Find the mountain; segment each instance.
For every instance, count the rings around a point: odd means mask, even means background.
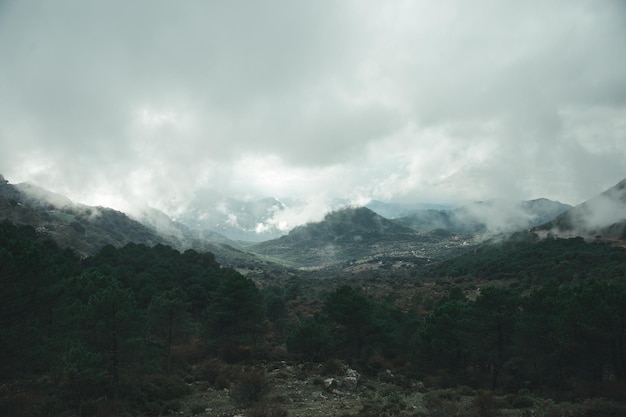
[[[221,263],[228,265],[238,264],[248,267],[257,265],[261,262],[255,257],[232,246],[230,240],[215,233],[207,233],[214,239],[210,241],[200,236],[196,236],[182,225],[173,221],[163,213],[156,210],[146,210],[140,215],[141,222],[121,212],[106,207],[93,207],[74,203],[68,198],[29,183],[11,184],[0,174],[0,221],[5,220],[18,225],[28,225],[34,227],[42,237],[50,238],[63,248],[72,248],[81,256],[93,255],[106,245],[120,247],[130,242],[152,246],[159,244],[164,244],[182,251],[192,248],[201,251],[211,251]]]
[[[317,268],[350,264],[354,265],[366,263],[406,265],[426,262],[432,258],[440,257],[455,251],[467,243],[471,237],[455,235],[441,230],[421,233],[397,221],[384,218],[366,207],[343,209],[327,214],[323,221],[299,226],[293,229],[288,235],[248,247],[248,250],[294,267],[307,268]]]
[[[474,203],[452,210],[417,210],[397,220],[401,223],[421,231],[427,231],[441,229],[456,233],[489,234],[506,233],[521,230],[526,230],[551,220],[570,209],[570,205],[542,198],[528,201],[492,200]]]
[[[76,204],[66,197],[51,192],[34,185],[26,183],[12,185],[1,176],[0,181],[0,220],[7,220],[15,224],[32,226],[42,235],[52,239],[62,247],[70,247],[83,256],[92,255],[105,245],[121,246],[131,242],[145,244],[151,246],[160,243],[167,243],[167,240],[160,236],[154,231],[118,211],[102,207],[92,207]]]
[[[597,196],[578,205],[557,217],[553,220],[534,229],[540,232],[550,232],[559,236],[604,237],[602,238],[626,240],[626,178]]]

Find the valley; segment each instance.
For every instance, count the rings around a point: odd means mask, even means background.
[[[427,210],[389,220],[367,207],[347,207],[327,214],[321,221],[301,225],[282,236],[261,242],[231,240],[211,230],[197,231],[157,214],[143,222],[108,208],[82,206],[32,186],[17,186],[0,181],[0,281],[6,290],[0,297],[0,372],[0,414],[10,416],[78,415],[266,417],[335,415],[348,417],[399,416],[618,416],[626,412],[624,348],[615,342],[626,338],[626,253],[622,231],[626,188],[623,181],[580,207],[571,208],[544,200],[517,204],[503,217],[512,227],[494,219],[494,206],[502,210],[512,204],[488,203],[485,218],[475,208]],[[599,206],[609,214],[606,225],[585,220]]]

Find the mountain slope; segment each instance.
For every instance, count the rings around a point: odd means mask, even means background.
[[[158,243],[168,243],[165,239],[152,230],[131,219],[123,213],[111,209],[100,207],[92,207],[75,204],[65,197],[50,192],[30,184],[11,185],[2,177],[0,181],[0,220],[7,220],[18,225],[29,225],[33,227],[41,234],[54,240],[62,247],[71,247],[82,256],[93,255],[102,247],[106,245],[120,246],[131,242],[144,244],[152,246]]]
[[[493,200],[474,203],[452,210],[418,210],[397,220],[404,224],[422,231],[428,231],[438,229],[443,229],[455,233],[486,233],[491,234],[504,233],[528,229],[551,220],[572,207],[568,205],[546,199],[535,199],[537,200],[523,201]]]
[[[170,246],[182,252],[188,249],[194,249],[200,252],[212,252],[220,263],[227,266],[238,266],[244,269],[253,270],[268,263],[253,255],[234,247],[234,243],[225,237],[213,232],[196,235],[179,223],[173,221],[163,213],[156,210],[144,211],[140,216],[139,221],[113,209],[76,204],[66,197],[49,191],[35,185],[25,183],[12,185],[0,174],[0,221],[5,220],[17,225],[28,225],[34,227],[41,237],[50,238],[63,248],[71,248],[83,257],[93,255],[106,245],[120,247],[130,243],[144,244],[150,246],[161,244]]]
[[[551,221],[534,229],[538,231],[548,231],[561,236],[577,236],[588,237],[601,236],[605,238],[626,240],[626,178],[614,186],[595,197],[576,206]]]
[[[451,233],[439,231],[421,234],[409,227],[393,220],[386,219],[366,207],[344,209],[328,214],[323,221],[296,227],[287,235],[280,238],[250,246],[248,250],[296,267],[325,267],[368,262],[385,263],[393,262],[424,263],[430,258],[442,256],[458,249],[467,243],[468,236],[462,237]]]

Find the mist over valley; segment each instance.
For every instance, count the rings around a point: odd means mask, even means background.
[[[532,231],[544,237],[548,231],[552,236],[625,239],[626,197],[624,180],[575,207],[545,198],[527,201],[491,200],[469,204],[455,208],[444,206],[440,209],[414,207],[441,207],[434,204],[411,205],[373,202],[361,207],[346,205],[338,200],[336,209],[323,214],[321,221],[304,223],[289,229],[279,227],[280,214],[295,209],[274,198],[249,201],[226,200],[200,207],[197,202],[189,212],[181,212],[175,221],[157,209],[146,209],[132,216],[109,208],[86,206],[30,183],[12,184],[3,179],[0,194],[3,207],[1,217],[18,224],[29,224],[64,247],[71,247],[85,256],[96,254],[102,246],[108,244],[119,247],[131,242],[149,245],[168,244],[180,250],[193,249],[214,252],[220,261],[230,265],[269,262],[305,269],[346,268],[362,265],[408,268],[451,257],[482,243],[501,240],[514,233]]]
[[[431,1],[172,1],[0,0],[0,417],[178,417],[182,416],[225,417],[626,417],[626,4],[623,0]]]

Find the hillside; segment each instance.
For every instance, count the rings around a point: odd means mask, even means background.
[[[471,236],[455,234],[440,230],[435,230],[428,233],[419,233],[415,230],[396,221],[387,219],[364,207],[343,209],[329,214],[320,222],[308,224],[294,228],[288,235],[269,241],[263,242],[248,248],[252,252],[267,256],[292,266],[310,268],[373,263],[377,265],[402,265],[421,264],[435,258],[449,256],[462,248],[472,240]]]
[[[102,247],[109,245],[120,247],[129,243],[144,244],[148,246],[159,244],[170,245],[181,251],[191,248],[204,252],[210,251],[222,262],[227,265],[239,265],[249,269],[265,264],[253,256],[232,246],[233,242],[223,236],[213,233],[197,236],[180,224],[174,222],[164,214],[155,210],[144,213],[140,221],[133,219],[121,212],[106,207],[93,207],[75,203],[63,196],[29,183],[11,184],[0,175],[0,220],[7,220],[13,224],[33,226],[42,237],[53,239],[61,248],[72,248],[82,257],[96,254]]]
[[[534,230],[544,234],[548,232],[564,237],[579,236],[587,238],[600,238],[626,240],[626,178],[614,186],[595,197],[576,206],[547,223],[536,228]]]
[[[548,416],[624,415],[624,346],[614,343],[624,336],[626,288],[626,250],[606,243],[579,239],[539,239],[533,232],[520,232],[475,246],[471,236],[438,229],[423,233],[361,207],[332,212],[321,222],[301,226],[282,238],[252,246],[262,258],[229,246],[198,240],[193,244],[220,247],[239,267],[229,268],[210,253],[131,243],[119,247],[105,246],[94,255],[82,259],[41,237],[57,237],[44,227],[93,228],[93,234],[106,229],[118,242],[131,236],[121,234],[134,220],[109,209],[78,207],[41,189],[29,202],[20,188],[1,182],[3,213],[23,222],[41,222],[40,231],[0,220],[0,281],[5,289],[0,295],[0,416],[152,415],[345,416],[541,415]],[[282,269],[262,259],[272,258],[318,271]],[[154,225],[168,221],[153,212]],[[332,247],[334,258],[323,256]]]
[[[538,239],[530,233],[429,269],[427,276],[415,275],[408,281],[392,270],[359,282],[350,275],[337,275],[331,280],[309,280],[305,289],[302,272],[275,286],[260,285],[219,264],[212,255],[188,251],[182,253],[163,245],[107,246],[96,255],[82,260],[39,237],[33,228],[0,221],[0,281],[6,290],[0,293],[0,415],[13,417],[54,415],[221,416],[409,416],[620,416],[624,415],[624,346],[613,342],[623,337],[626,295],[624,249],[577,239]],[[376,217],[360,210],[354,229],[369,234]],[[398,307],[400,297],[411,301]]]
[[[160,243],[167,243],[166,239],[160,236],[154,231],[131,219],[123,213],[115,210],[101,207],[92,207],[75,204],[66,198],[29,184],[11,185],[3,177],[0,183],[0,220],[7,220],[18,225],[28,225],[33,227],[41,234],[50,238],[63,248],[71,247],[82,256],[92,255],[105,245],[121,246],[131,242],[145,244],[150,246]]]

